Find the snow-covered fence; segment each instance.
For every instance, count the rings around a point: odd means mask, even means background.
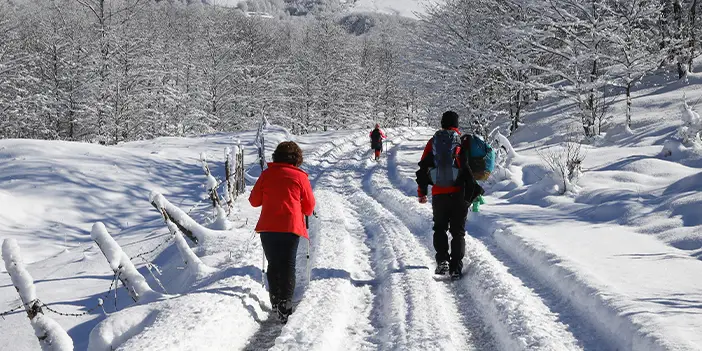
[[[239,142],[233,149],[228,148],[225,150],[226,158],[225,164],[227,188],[226,197],[228,208],[230,212],[233,206],[233,202],[239,195],[244,193],[245,189],[244,166],[244,156],[243,149]]]
[[[207,160],[206,155],[202,152],[201,157],[202,166],[207,178],[206,187],[207,192],[210,199],[214,208],[221,206],[220,199],[218,194],[217,189],[219,185],[215,177],[211,173]]]
[[[112,270],[125,287],[134,301],[138,302],[145,297],[152,298],[158,297],[160,294],[152,290],[147,283],[144,277],[138,272],[128,256],[123,251],[117,242],[111,237],[103,223],[98,222],[93,225],[91,233],[91,237],[101,250],[109,263]]]
[[[172,221],[165,220],[169,230],[173,236],[176,246],[186,267],[190,273],[196,275],[201,272],[205,271],[209,269],[191,249],[183,237],[180,230]]]
[[[22,303],[41,346],[41,349],[45,351],[73,351],[73,341],[63,329],[52,319],[44,315],[42,309],[43,305],[37,296],[35,287],[31,276],[25,268],[21,256],[19,246],[15,239],[7,239],[3,241],[2,250],[2,255],[6,269],[11,278],[12,282],[19,294]]]
[[[258,129],[257,134],[255,141],[255,144],[258,150],[258,161],[262,172],[266,166],[265,145],[265,141],[264,130],[269,126],[268,122],[264,117]]]
[[[204,241],[207,235],[213,231],[204,227],[199,224],[179,208],[171,203],[161,194],[157,192],[152,192],[150,195],[150,203],[163,215],[164,219],[173,222],[181,232],[187,236],[193,243],[198,244]]]

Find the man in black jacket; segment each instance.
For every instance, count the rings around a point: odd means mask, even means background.
[[[470,203],[482,192],[482,188],[475,182],[469,165],[469,148],[463,147],[458,128],[458,114],[452,111],[448,111],[443,114],[441,121],[441,129],[427,143],[419,165],[420,169],[416,173],[417,178],[419,203],[427,203],[428,186],[432,184],[432,204],[434,227],[433,241],[436,254],[437,267],[434,273],[442,275],[449,273],[452,279],[458,279],[462,276],[463,260],[465,253],[465,225]],[[440,171],[447,168],[455,169],[457,175],[451,180],[445,180],[446,174],[451,174],[451,170]],[[447,231],[451,232],[450,252]]]

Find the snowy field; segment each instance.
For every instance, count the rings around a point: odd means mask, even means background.
[[[18,140],[0,140],[0,239],[16,239],[36,287],[36,296],[53,310],[82,316],[47,314],[68,332],[78,350],[699,350],[702,343],[702,203],[702,155],[691,151],[674,159],[661,156],[664,143],[672,138],[679,123],[683,91],[691,103],[702,97],[695,75],[688,85],[672,83],[636,92],[632,133],[612,134],[587,145],[582,177],[574,188],[561,196],[538,153],[563,134],[565,104],[546,100],[533,107],[526,126],[511,139],[516,151],[506,168],[488,182],[487,204],[469,217],[464,279],[453,283],[434,278],[431,207],[417,203],[413,172],[433,128],[390,128],[387,155],[378,163],[371,161],[366,130],[322,133],[294,138],[281,128],[272,125],[265,131],[269,156],[277,142],[291,138],[303,145],[306,169],[316,192],[318,217],[311,220],[310,262],[306,260],[307,243],[300,244],[295,312],[284,327],[272,317],[261,269],[262,250],[253,229],[259,212],[248,205],[246,193],[235,200],[227,224],[217,223],[205,194],[200,155],[204,152],[215,177],[223,179],[224,150],[241,142],[252,178],[256,176],[254,132],[212,135],[195,138],[164,138],[109,147],[76,143]],[[114,275],[90,235],[104,243],[108,231],[147,280],[145,298],[134,304],[125,289],[111,290]],[[36,350],[40,347],[24,311],[17,311],[0,319],[0,350]],[[164,194],[153,198],[190,214],[199,241],[197,245],[171,233],[149,201],[152,190]],[[0,313],[22,304],[7,274],[0,267]],[[94,309],[100,297],[105,305]],[[621,115],[621,102],[614,109]]]

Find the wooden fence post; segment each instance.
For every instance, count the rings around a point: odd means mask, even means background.
[[[236,164],[235,166],[236,161],[234,158],[232,150],[228,146],[225,150],[225,177],[227,185],[226,196],[227,203],[227,207],[230,214],[233,206],[233,202],[237,195],[235,188],[235,179],[236,175],[235,170]]]
[[[214,208],[221,205],[218,193],[217,192],[217,185],[218,187],[217,181],[211,173],[206,157],[204,153],[202,153],[201,156],[202,165],[206,175],[207,179],[206,188],[207,186],[207,191]]]
[[[244,152],[239,142],[238,147],[238,152],[236,156],[237,167],[236,170],[237,178],[236,176],[237,181],[236,190],[237,194],[242,194],[245,192],[244,157]]]
[[[147,283],[144,277],[138,272],[128,256],[123,251],[117,242],[111,236],[106,229],[103,223],[98,222],[93,225],[91,233],[91,237],[101,250],[109,263],[111,268],[125,287],[131,297],[135,302],[139,302],[143,297],[158,297],[160,294],[152,290]]]
[[[43,303],[38,299],[32,277],[26,269],[22,260],[19,246],[15,239],[4,239],[2,247],[2,255],[6,269],[11,278],[12,282],[20,296],[23,306],[39,340],[42,351],[72,351],[74,346],[72,340],[59,324],[52,319],[44,315],[42,309]]]

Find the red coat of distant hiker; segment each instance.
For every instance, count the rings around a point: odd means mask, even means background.
[[[282,163],[268,163],[268,168],[263,171],[252,190],[249,199],[250,204],[254,207],[262,206],[261,214],[255,229],[256,232],[281,232],[292,233],[308,239],[308,233],[306,228],[304,216],[312,216],[315,205],[315,200],[310,182],[307,173],[293,165]]]

